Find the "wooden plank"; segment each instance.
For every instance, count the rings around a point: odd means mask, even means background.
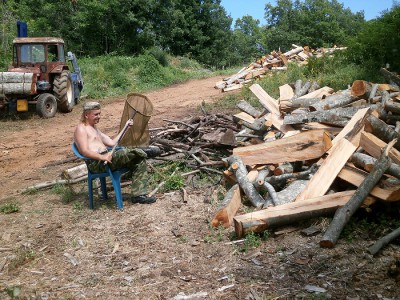
[[[254,70],[245,76],[244,79],[246,80],[255,78],[266,73],[266,70],[264,68],[260,68],[255,70]]]
[[[223,92],[225,92],[237,90],[242,88],[243,86],[240,82],[239,84],[235,84],[233,85],[222,89]]]
[[[293,98],[294,94],[293,88],[288,84],[286,84],[279,87],[280,94],[280,98],[279,96],[280,101],[285,100],[289,100]]]
[[[332,141],[333,144],[335,144],[341,139],[348,135],[352,135],[352,139],[348,139],[356,146],[359,146],[361,132],[362,130],[365,117],[368,115],[369,109],[370,108],[365,108],[357,111],[342,130]]]
[[[349,141],[345,139],[340,139],[332,148],[329,155],[322,163],[320,167],[301,194],[296,198],[296,201],[303,201],[307,199],[322,196],[327,192],[340,171],[349,159],[356,149],[357,147],[355,146]]]
[[[269,113],[264,116],[264,117],[266,120],[270,120],[271,121],[273,126],[277,129],[283,133],[285,133],[291,131],[295,131],[295,129],[291,125],[283,123],[284,119],[280,116],[272,113]]]
[[[368,173],[360,169],[353,167],[349,166],[345,166],[338,175],[338,177],[356,186],[356,187],[360,185],[364,180],[367,177]],[[370,195],[378,198],[385,201],[391,202],[396,201],[400,201],[400,187],[395,190],[388,190],[380,188],[377,186],[375,186],[370,193]]]
[[[262,105],[270,112],[277,115],[280,115],[279,106],[277,100],[276,100],[269,95],[268,94],[259,84],[254,84],[250,86],[250,89],[259,100]]]
[[[238,184],[235,184],[226,194],[224,199],[219,208],[215,214],[211,222],[212,226],[215,227],[224,226],[222,227],[227,228],[233,224],[233,217],[235,216],[241,205],[241,194],[240,189]]]
[[[273,141],[260,144],[243,147],[233,148],[233,155],[239,156],[246,165],[266,164],[299,161],[313,159],[321,157],[331,146],[331,141],[328,133],[322,130],[314,130],[305,132],[289,137],[280,139]]]
[[[255,120],[255,118],[248,114],[244,112],[239,112],[241,113],[238,113],[234,115],[233,116],[234,120],[237,119],[247,122],[251,124],[253,124]]]
[[[286,225],[312,217],[331,215],[336,211],[336,209],[346,204],[354,193],[354,190],[352,190],[309,199],[299,202],[292,202],[245,214],[236,216],[233,218],[236,234],[239,238],[250,232],[262,232],[268,228]]]
[[[362,147],[367,153],[376,158],[378,158],[379,157],[381,153],[383,148],[386,147],[387,143],[386,143],[371,133],[363,131],[361,134],[360,143],[360,147]],[[397,164],[400,164],[400,151],[394,148],[390,148],[388,156],[392,159],[392,161]]]

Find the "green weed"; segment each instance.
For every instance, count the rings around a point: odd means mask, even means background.
[[[7,203],[1,206],[0,207],[0,212],[5,213],[3,214],[8,214],[18,212],[20,209],[18,205],[19,204],[13,203]]]
[[[72,188],[73,187],[65,185],[59,184],[55,184],[57,185],[53,186],[52,191],[56,194],[61,196],[62,202],[66,204],[71,202],[75,199],[76,195],[76,194]]]

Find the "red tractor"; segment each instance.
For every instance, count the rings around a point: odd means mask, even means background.
[[[64,49],[64,42],[61,38],[47,37],[16,37],[13,42],[13,62],[7,72],[0,72],[0,109],[10,114],[16,114],[29,111],[32,106],[36,106],[36,111],[42,118],[53,118],[57,111],[64,113],[71,112],[75,104],[79,101],[80,95],[84,85],[79,66],[73,53],[69,52],[66,60]],[[67,64],[67,59],[72,62]],[[72,65],[72,72],[69,65]]]

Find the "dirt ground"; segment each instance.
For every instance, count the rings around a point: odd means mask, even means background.
[[[334,249],[319,248],[321,233],[327,226],[326,219],[311,220],[277,235],[272,234],[256,248],[249,242],[247,251],[243,251],[245,243],[232,243],[233,228],[213,230],[209,224],[216,206],[215,201],[205,201],[212,191],[217,192],[218,186],[187,186],[188,200],[185,204],[179,191],[157,195],[157,202],[150,205],[132,204],[125,200],[123,211],[118,211],[113,200],[107,205],[89,210],[85,183],[72,185],[77,197],[73,202],[64,203],[52,188],[24,195],[20,191],[32,185],[60,178],[61,172],[82,162],[59,163],[74,158],[70,148],[74,129],[79,120],[81,109],[77,106],[70,114],[58,114],[52,119],[41,119],[35,115],[23,120],[0,120],[0,144],[1,188],[0,206],[10,203],[18,204],[19,211],[11,214],[0,213],[0,299],[43,299],[400,299],[400,275],[390,274],[390,269],[399,257],[399,243],[390,244],[374,258],[365,251],[374,241],[368,233],[353,234],[352,240],[342,238]],[[199,115],[198,106],[202,101],[213,102],[223,95],[212,86],[220,79],[215,77],[185,83],[146,94],[154,104],[155,112],[150,122],[150,128],[162,125],[165,119],[179,120],[190,115]],[[105,133],[113,134],[117,131],[126,98],[103,99],[103,118],[99,125]],[[313,224],[321,231],[313,236],[303,236],[300,230]]]

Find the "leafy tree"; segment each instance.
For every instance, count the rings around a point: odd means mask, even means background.
[[[368,66],[372,72],[376,72],[381,67],[385,67],[388,63],[391,70],[400,71],[400,62],[398,58],[400,53],[400,38],[399,34],[400,24],[400,7],[399,3],[395,3],[393,7],[390,11],[385,11],[379,18],[368,21],[356,37],[355,37],[349,42],[349,46],[347,50],[347,54],[350,59],[358,64]]]
[[[343,45],[348,38],[355,35],[365,21],[363,12],[359,12],[354,14],[349,9],[345,9],[342,4],[335,0],[306,0],[302,1],[298,0],[293,1],[289,0],[277,0],[277,7],[270,4],[266,4],[265,13],[267,23],[265,35],[265,39],[270,50],[276,50],[280,48],[287,50],[290,49],[291,44],[304,45],[306,44],[314,48],[326,46]]]
[[[235,51],[234,51],[237,56],[238,60],[237,62],[246,63],[250,61],[255,61],[259,57],[263,55],[265,50],[262,46],[262,41],[261,29],[259,20],[256,20],[252,17],[248,15],[236,20],[233,32],[233,35]]]

